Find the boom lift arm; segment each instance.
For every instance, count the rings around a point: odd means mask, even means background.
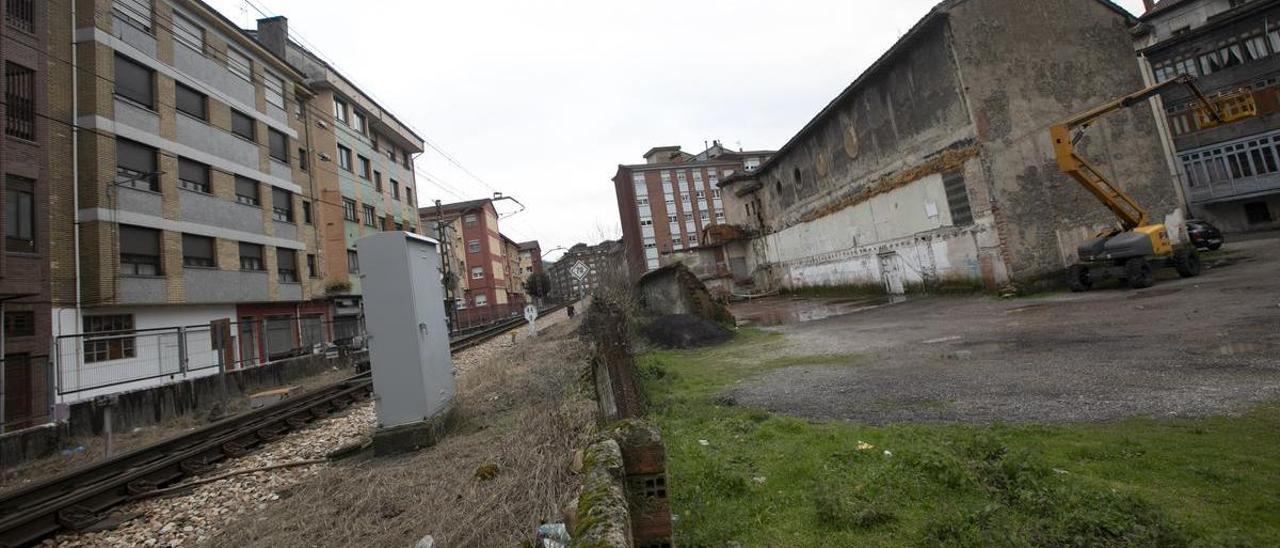
[[[1148,99],[1168,87],[1184,84],[1199,102],[1204,113],[1214,125],[1224,123],[1222,110],[1199,89],[1193,76],[1182,74],[1177,77],[1151,86],[1094,108],[1051,126],[1050,131],[1056,157],[1060,169],[1083,186],[1117,216],[1121,224],[1121,231],[1126,231],[1150,224],[1148,212],[1129,195],[1106,179],[1098,169],[1076,151],[1075,146],[1092,123],[1104,115]]]

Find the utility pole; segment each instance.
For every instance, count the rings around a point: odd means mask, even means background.
[[[437,213],[437,238],[440,243],[441,255],[441,262],[443,266],[443,274],[446,282],[445,287],[446,314],[450,321],[450,329],[457,329],[455,288],[453,287],[458,282],[450,277],[451,269],[451,250],[452,242],[446,240],[443,222],[442,201],[437,199],[434,201]]]

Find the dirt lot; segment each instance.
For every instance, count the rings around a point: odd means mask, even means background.
[[[768,325],[790,318],[790,322],[768,328],[785,334],[787,343],[777,350],[780,357],[822,354],[848,355],[845,365],[788,367],[756,378],[727,394],[739,403],[804,417],[847,419],[879,424],[909,421],[942,422],[1056,422],[1108,420],[1131,416],[1203,415],[1236,412],[1280,394],[1280,234],[1229,244],[1213,267],[1194,280],[1164,279],[1147,290],[1101,289],[1085,294],[1060,294],[1004,300],[988,297],[929,297],[892,304],[869,300],[768,300],[737,307],[734,312],[742,320]]]

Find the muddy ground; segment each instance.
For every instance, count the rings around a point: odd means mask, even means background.
[[[735,308],[738,318],[786,335],[778,355],[848,354],[847,365],[791,367],[756,378],[727,394],[737,402],[804,417],[846,419],[878,424],[901,422],[1057,422],[1109,420],[1133,416],[1205,415],[1236,412],[1280,395],[1280,234],[1230,244],[1215,266],[1196,279],[1163,279],[1147,290],[1101,289],[1085,294],[1065,293],[1003,300],[986,296],[913,298],[896,304],[869,299],[813,300],[772,299]]]

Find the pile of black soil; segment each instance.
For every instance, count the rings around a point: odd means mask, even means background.
[[[688,314],[660,315],[642,328],[642,334],[652,344],[673,348],[691,348],[715,345],[726,341],[732,337],[732,333],[717,323]]]

